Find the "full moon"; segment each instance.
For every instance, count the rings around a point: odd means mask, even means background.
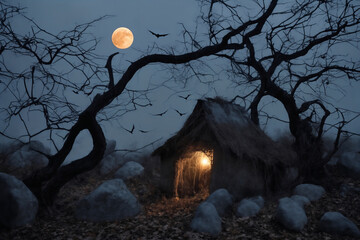
[[[134,38],[132,33],[129,29],[124,27],[120,27],[115,30],[112,35],[112,41],[115,46],[116,47],[120,49],[124,49],[128,48],[132,45]]]

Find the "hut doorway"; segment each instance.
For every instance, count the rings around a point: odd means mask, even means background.
[[[190,196],[194,195],[198,193],[209,194],[209,186],[210,182],[211,170],[213,163],[213,150],[207,150],[205,151],[193,151],[185,153],[176,163],[176,168],[174,186],[174,193],[175,197],[179,197]]]

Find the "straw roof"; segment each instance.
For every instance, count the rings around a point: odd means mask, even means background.
[[[220,98],[199,100],[198,101],[192,113],[186,121],[183,127],[177,134],[166,141],[165,144],[154,151],[153,155],[171,156],[175,154],[180,155],[185,152],[191,147],[203,148],[212,148],[216,146],[229,153],[237,159],[244,158],[244,153],[247,159],[255,160],[270,165],[281,163],[287,165],[293,164],[294,154],[289,150],[284,148],[270,138],[257,126],[250,120],[246,111],[239,105],[228,102]]]

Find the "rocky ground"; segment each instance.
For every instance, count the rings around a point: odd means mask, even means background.
[[[138,198],[143,207],[142,213],[134,218],[115,222],[95,223],[77,220],[73,213],[77,201],[102,183],[105,179],[92,172],[78,177],[66,185],[60,193],[52,214],[40,213],[34,224],[12,230],[0,229],[0,239],[89,239],[209,239],[213,238],[208,235],[192,232],[189,226],[196,208],[207,196],[201,193],[195,197],[180,199],[169,199],[162,197],[155,184],[149,176],[127,182],[128,187]],[[321,216],[328,211],[338,211],[353,221],[356,225],[360,227],[360,192],[350,192],[343,196],[339,192],[340,184],[345,183],[351,186],[360,187],[360,182],[341,176],[336,169],[330,169],[331,176],[338,182],[330,186],[325,195],[320,200],[305,207],[308,218],[308,223],[302,232],[298,233],[286,230],[274,220],[277,203],[276,201],[267,201],[264,207],[257,216],[249,218],[239,218],[232,214],[222,219],[222,232],[216,239],[340,239],[352,239],[319,232],[317,228]]]

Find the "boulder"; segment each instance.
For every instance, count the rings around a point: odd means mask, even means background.
[[[255,202],[249,199],[243,199],[239,204],[236,211],[236,215],[239,217],[251,217],[256,215],[260,210],[261,209],[259,205]]]
[[[284,227],[290,230],[296,231],[300,231],[303,229],[307,222],[307,217],[304,210],[298,203],[291,199],[287,197],[286,197],[279,200],[279,204],[277,209],[276,216],[277,221],[281,223]]]
[[[197,209],[195,213],[195,215],[192,221],[190,226],[192,230],[198,232],[207,233],[215,236],[219,234],[221,231],[221,220],[215,207],[212,203],[206,201],[202,203],[201,203]]]
[[[24,183],[13,176],[4,173],[0,173],[0,224],[10,228],[22,226],[34,222],[38,209],[38,202],[36,198],[30,190],[26,186]]]
[[[260,208],[260,209],[264,207],[264,200],[262,196],[254,196],[256,197],[247,198],[250,200],[256,203]]]
[[[218,189],[211,194],[206,200],[208,202],[213,204],[217,211],[220,217],[224,216],[230,209],[234,201],[232,196],[226,189],[222,188],[220,189]]]
[[[133,161],[129,161],[116,171],[115,176],[116,178],[120,178],[124,180],[125,180],[138,176],[142,175],[144,173],[144,169],[142,165],[138,163]]]
[[[307,197],[299,195],[294,195],[292,196],[291,197],[292,201],[293,200],[301,206],[302,208],[307,205],[310,204],[310,200]]]
[[[23,147],[25,145],[22,142],[18,141],[15,141],[11,142],[6,142],[1,144],[0,147],[0,153],[3,155],[8,155],[17,151]]]
[[[296,186],[293,192],[295,196],[296,195],[299,195],[307,197],[310,201],[315,201],[320,199],[325,193],[325,189],[322,187],[317,185],[309,184],[301,184],[297,186]]]
[[[113,154],[109,154],[102,159],[99,165],[99,173],[102,175],[106,175],[116,170],[125,163],[126,160],[119,154],[115,153],[111,153]]]
[[[7,169],[15,171],[14,173],[20,171],[24,173],[23,175],[27,174],[31,171],[46,166],[48,162],[48,160],[42,153],[46,154],[50,154],[50,149],[45,147],[41,142],[37,141],[33,141],[28,144],[12,143],[8,144],[8,149],[3,149],[5,155],[7,155],[6,160],[3,164],[5,165]]]
[[[354,237],[360,238],[360,231],[358,227],[350,220],[338,212],[326,212],[321,218],[320,220],[319,229],[324,232],[330,233],[331,234],[346,235]]]
[[[360,178],[360,154],[358,153],[353,152],[349,152],[344,154],[343,153],[337,164],[342,171],[349,177],[353,178],[358,179]]]
[[[77,218],[83,220],[88,220],[96,222],[103,221],[112,221],[119,220],[135,216],[141,211],[141,207],[137,200],[134,196],[127,188],[123,180],[119,179],[113,179],[104,182],[97,188],[87,196],[81,200],[79,202],[75,213]]]

